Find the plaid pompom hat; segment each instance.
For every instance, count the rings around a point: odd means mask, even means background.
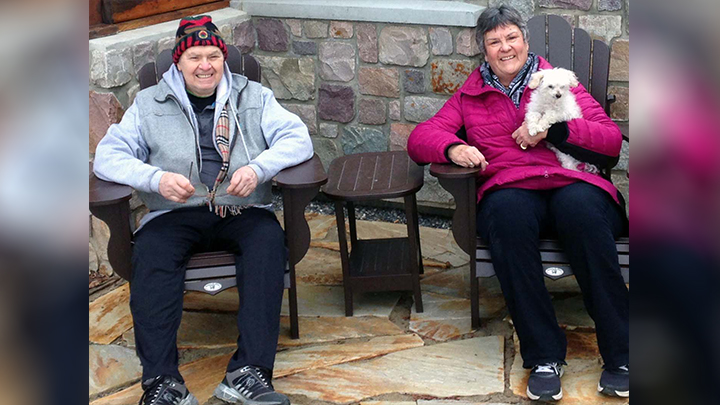
[[[228,53],[226,45],[216,25],[212,22],[212,18],[208,14],[195,17],[186,17],[181,20],[176,35],[176,43],[173,49],[173,61],[176,65],[184,51],[193,46],[216,46],[221,50],[225,59],[227,59]]]

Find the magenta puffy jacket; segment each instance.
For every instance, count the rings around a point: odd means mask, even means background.
[[[488,190],[513,187],[532,189],[552,189],[579,181],[583,181],[598,186],[610,194],[615,201],[619,203],[618,192],[612,183],[597,174],[575,171],[563,168],[554,153],[545,146],[545,141],[541,141],[536,147],[521,150],[510,135],[523,124],[527,104],[532,90],[527,88],[522,97],[519,110],[504,93],[484,83],[478,67],[469,77],[463,85],[445,104],[435,116],[415,128],[408,139],[408,154],[417,163],[449,163],[444,151],[451,145],[461,143],[477,147],[489,163],[487,169],[479,174],[478,202]],[[619,155],[622,144],[622,136],[620,130],[583,86],[572,89],[584,117],[567,122],[568,136],[558,148],[566,147],[591,155],[613,158]],[[459,139],[455,134],[464,124],[468,139],[467,143]],[[541,57],[539,69],[552,69],[551,64]]]

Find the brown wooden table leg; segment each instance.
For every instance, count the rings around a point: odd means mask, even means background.
[[[349,228],[350,232],[351,248],[357,247],[357,231],[356,224],[355,207],[353,201],[347,201],[346,204],[348,212]]]
[[[422,298],[419,279],[419,270],[421,265],[418,260],[419,246],[419,240],[417,224],[417,210],[415,193],[404,197],[408,237],[410,248],[410,268],[412,276],[412,280],[416,310],[419,314],[423,312]]]
[[[347,242],[347,238],[345,230],[345,221],[344,217],[343,204],[340,200],[335,203],[336,219],[338,232],[339,244],[341,256],[341,262],[343,274],[343,280],[345,304],[345,310],[346,316],[353,316],[353,300],[350,276],[350,267]]]
[[[419,274],[424,274],[424,268],[422,258],[420,237],[419,228],[419,222],[416,196],[414,193],[413,198],[413,216],[412,221],[416,231],[417,241],[417,249],[419,268]]]

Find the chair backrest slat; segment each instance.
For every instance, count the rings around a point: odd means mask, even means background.
[[[590,92],[590,73],[591,51],[592,42],[589,34],[584,30],[577,28],[576,27],[574,37],[574,67],[573,69],[582,85]]]
[[[538,55],[543,56],[555,67],[561,67],[573,70],[582,84],[608,113],[609,105],[607,98],[610,50],[607,44],[600,40],[592,40],[587,32],[576,27],[573,42],[573,31],[567,21],[561,17],[554,15],[538,15],[530,19],[528,23],[530,50]]]
[[[561,17],[554,15],[547,16],[548,32],[548,61],[555,67],[561,67],[569,70],[573,70],[572,57],[572,32],[568,23]]]
[[[227,46],[228,53],[228,57],[226,61],[229,67],[231,72],[238,73],[242,74],[243,71],[242,56],[240,52],[236,47],[232,46]]]
[[[256,82],[260,82],[261,72],[261,68],[257,60],[249,54],[242,54],[237,47],[230,45],[228,48],[228,55],[227,62],[231,72],[241,74]],[[172,51],[168,49],[158,54],[155,62],[151,62],[143,66],[138,73],[138,80],[140,84],[140,88],[144,89],[158,83],[162,76],[170,67],[172,63]]]
[[[542,15],[531,18],[527,23],[529,39],[529,51],[543,57],[547,57],[546,48],[546,16]]]
[[[260,83],[261,81],[261,66],[256,58],[249,54],[243,54],[242,57],[242,65],[243,67],[241,73],[245,76],[250,80]]]
[[[163,75],[170,67],[172,63],[172,50],[163,50],[157,57],[156,60],[157,73],[156,74],[156,83],[159,82]]]
[[[153,85],[157,83],[156,68],[156,62],[151,62],[146,64],[139,70],[138,75],[138,81],[141,89],[144,89]]]
[[[610,50],[607,44],[600,40],[593,40],[593,58],[592,63],[591,94],[600,104],[607,114],[609,107],[607,100],[607,92],[609,73],[609,66]]]

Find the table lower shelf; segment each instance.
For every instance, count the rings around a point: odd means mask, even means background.
[[[349,282],[354,291],[400,291],[413,289],[413,276],[410,252],[409,238],[390,238],[382,239],[358,240],[350,255],[350,278]]]

